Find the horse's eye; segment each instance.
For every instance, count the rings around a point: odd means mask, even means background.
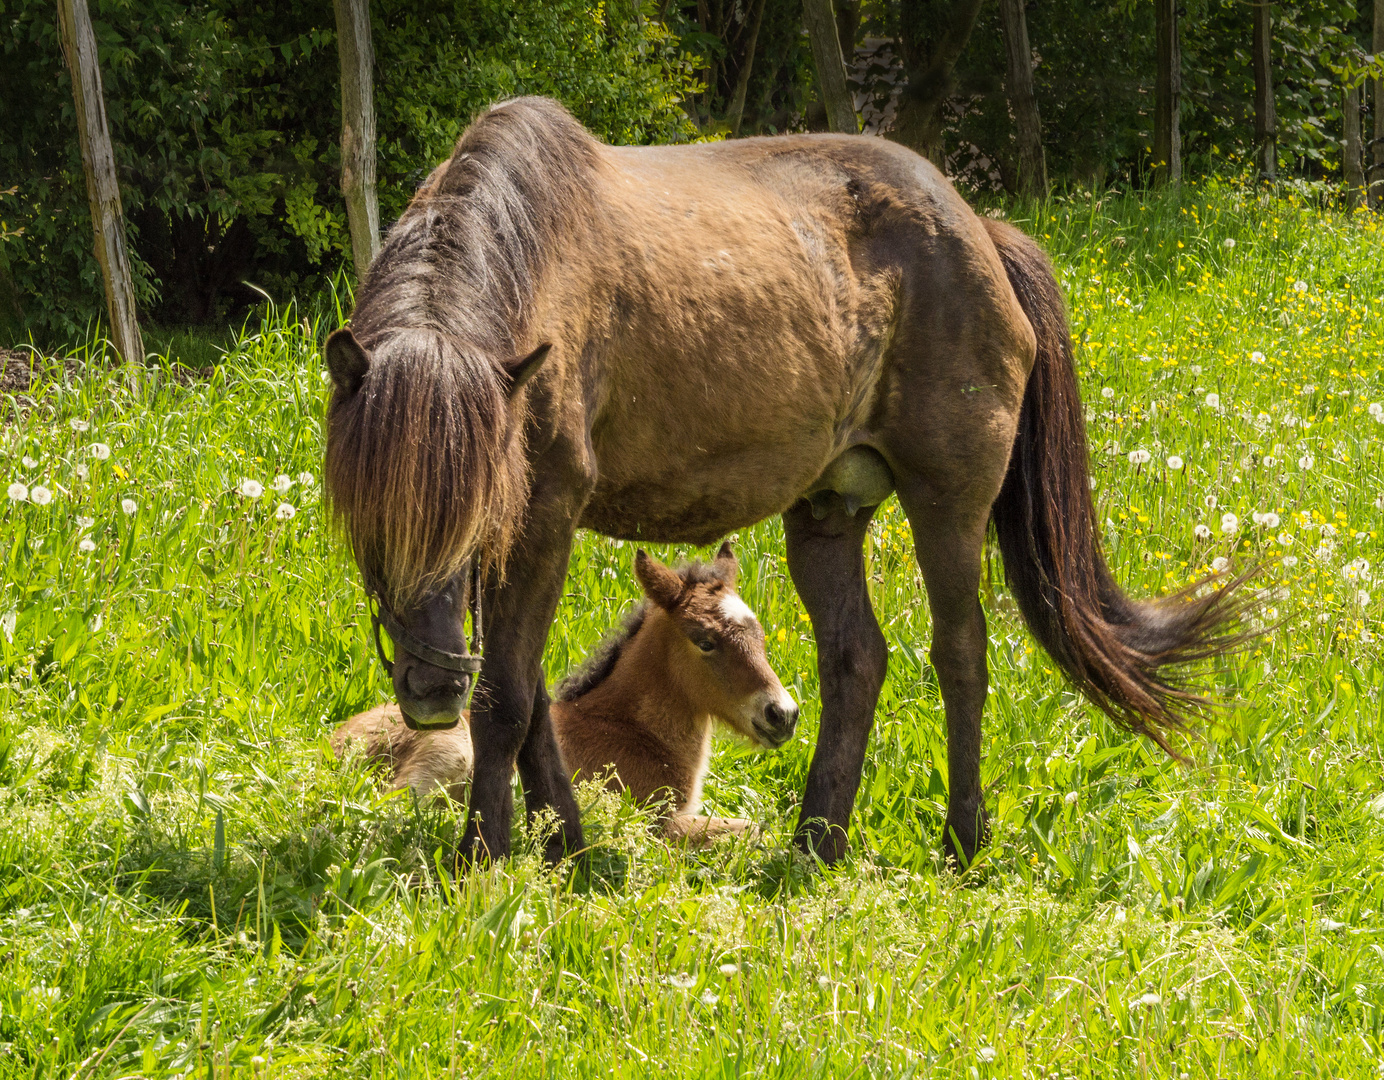
[[[716,647],[715,642],[709,639],[701,639],[696,642],[697,646],[704,654],[708,654],[714,651]]]

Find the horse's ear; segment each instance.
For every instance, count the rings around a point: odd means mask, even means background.
[[[717,554],[713,564],[714,569],[718,576],[728,585],[735,586],[738,578],[738,562],[730,542],[724,541]]]
[[[502,365],[510,380],[508,390],[509,395],[513,397],[518,391],[536,372],[546,358],[552,346],[551,343],[543,343],[529,354],[514,358]]]
[[[341,328],[330,335],[326,343],[325,358],[328,370],[335,385],[344,395],[353,395],[358,391],[370,366],[369,356],[348,328]]]
[[[679,575],[640,548],[636,554],[635,573],[647,597],[661,608],[670,609],[676,605],[683,591],[684,583]]]

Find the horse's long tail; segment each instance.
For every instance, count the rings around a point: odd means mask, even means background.
[[[1062,296],[1048,260],[1032,239],[1010,226],[986,218],[985,223],[1019,301],[1037,337],[1037,358],[1027,385],[1007,476],[991,513],[1010,588],[1031,632],[1074,684],[1120,725],[1145,735],[1176,757],[1166,738],[1171,731],[1185,730],[1207,702],[1176,679],[1177,666],[1218,656],[1242,645],[1248,636],[1235,627],[1252,603],[1241,576],[1217,587],[1207,580],[1156,601],[1134,601],[1118,587],[1103,556],[1090,485],[1085,427]]]

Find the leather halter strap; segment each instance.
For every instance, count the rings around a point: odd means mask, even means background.
[[[372,630],[378,656],[388,675],[392,678],[394,663],[386,656],[380,633],[382,625],[397,649],[401,649],[429,664],[445,670],[472,676],[473,682],[482,667],[483,631],[480,569],[476,567],[473,573],[469,611],[472,619],[471,653],[456,653],[439,649],[427,644],[406,631],[378,593],[372,590],[367,593],[371,604]]]

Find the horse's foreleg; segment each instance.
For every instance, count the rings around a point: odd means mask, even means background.
[[[558,815],[558,829],[545,839],[545,857],[549,863],[556,863],[563,855],[578,851],[584,845],[578,809],[570,779],[561,758],[550,714],[550,699],[542,676],[537,683],[528,733],[518,755],[518,767],[525,794],[527,811],[530,818],[542,808],[552,807]]]
[[[850,516],[839,503],[825,518],[815,519],[809,502],[799,501],[784,514],[788,566],[796,588],[812,622],[817,647],[822,709],[819,734],[806,785],[797,832],[799,846],[832,864],[847,850],[847,831],[861,772],[877,699],[886,675],[888,649],[869,602],[862,545],[874,508],[864,508]]]
[[[472,704],[471,731],[475,760],[469,816],[459,855],[464,859],[493,859],[509,855],[512,815],[511,778],[518,763],[530,816],[550,805],[557,811],[562,825],[547,853],[553,858],[582,847],[581,823],[570,783],[562,771],[547,711],[547,694],[535,692],[543,680],[542,657],[546,638],[563,591],[580,499],[571,491],[542,493],[537,483],[521,540],[511,555],[504,583],[486,590],[484,665]]]
[[[945,709],[949,779],[945,850],[963,868],[969,866],[989,833],[980,780],[982,713],[988,686],[986,620],[978,597],[987,517],[982,509],[949,507],[900,483],[899,495],[913,532],[916,554],[926,588],[933,626],[930,660],[936,671]]]

